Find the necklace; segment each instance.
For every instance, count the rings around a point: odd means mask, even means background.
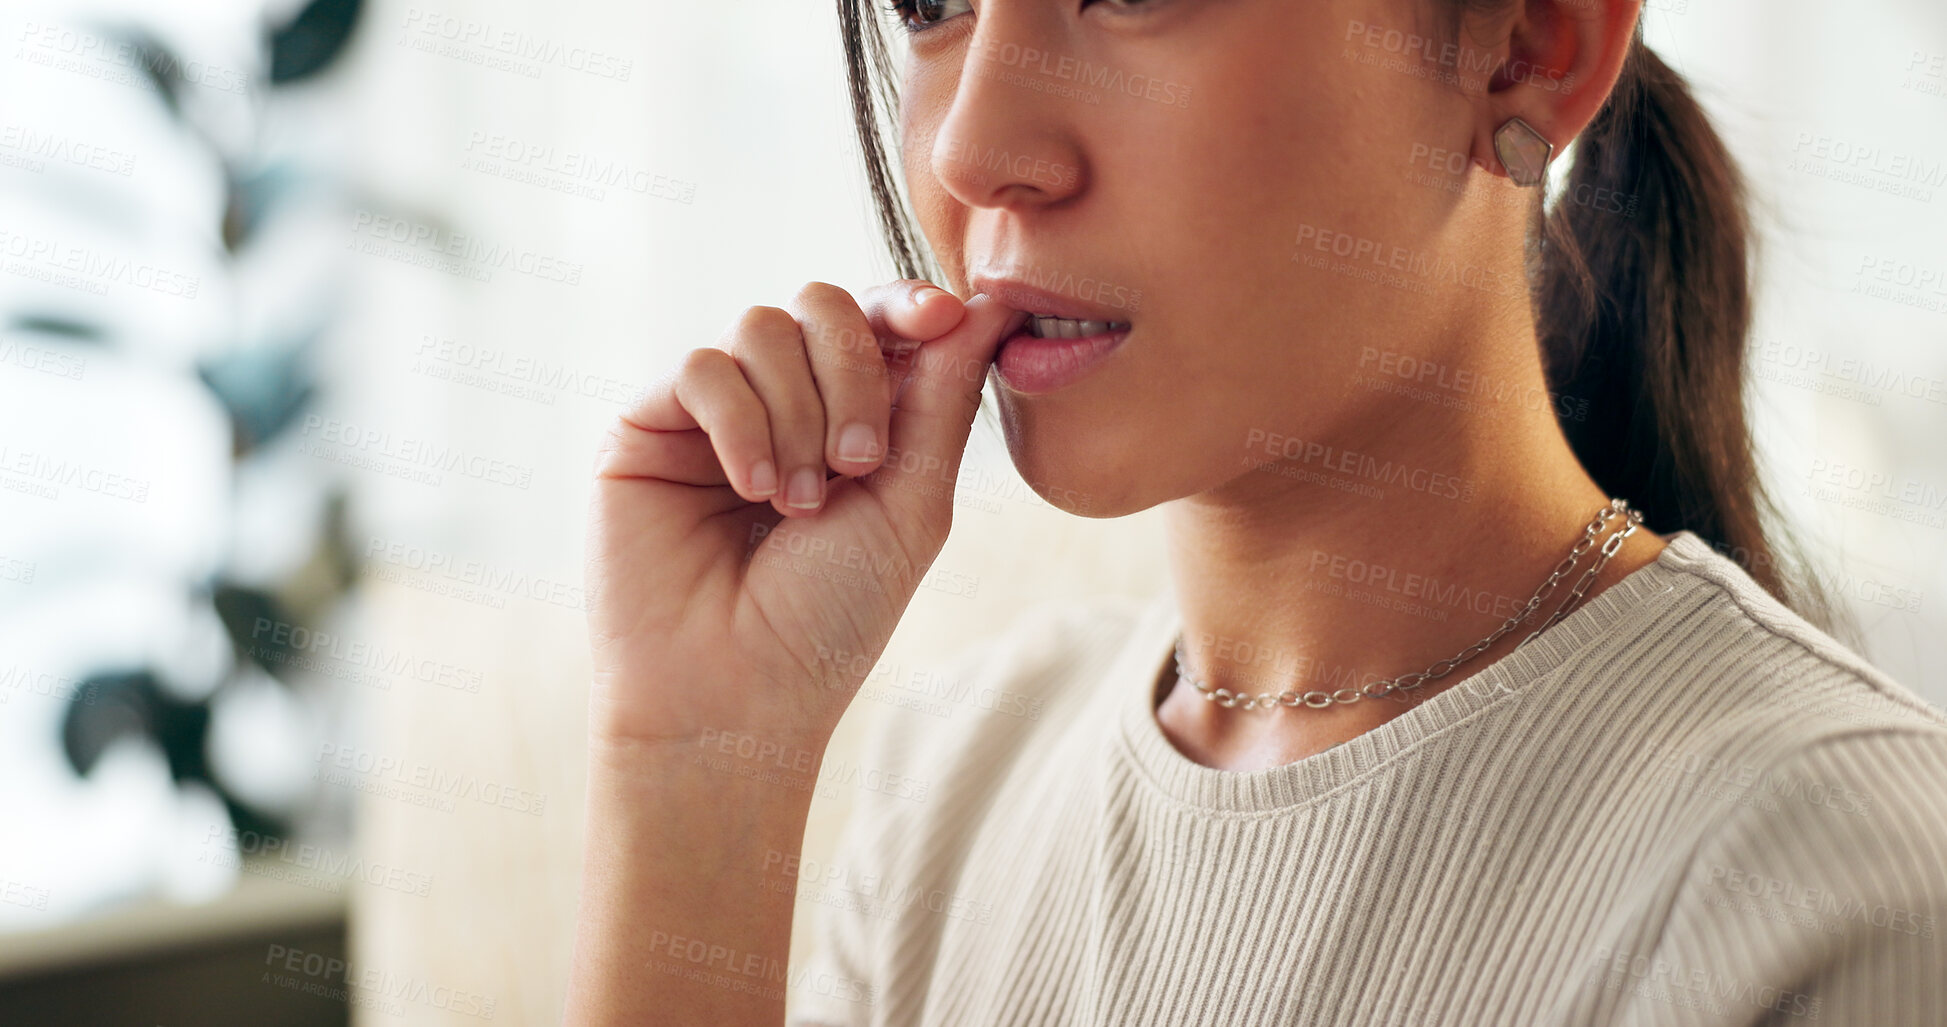
[[[1313,690],[1300,694],[1289,689],[1278,694],[1234,692],[1226,688],[1214,688],[1188,673],[1180,633],[1175,643],[1176,675],[1201,693],[1203,698],[1226,708],[1260,709],[1274,706],[1324,708],[1335,703],[1348,704],[1363,698],[1380,698],[1394,692],[1419,687],[1427,681],[1444,677],[1460,664],[1480,654],[1529,618],[1595,543],[1595,539],[1609,519],[1622,517],[1622,525],[1602,543],[1595,561],[1572,586],[1570,592],[1553,614],[1516,646],[1520,649],[1563,618],[1579,603],[1601,569],[1642,522],[1642,513],[1615,497],[1585,527],[1581,537],[1521,609],[1504,621],[1497,629],[1454,656],[1439,661],[1424,670],[1369,684],[1357,689],[1342,688],[1332,692]]]

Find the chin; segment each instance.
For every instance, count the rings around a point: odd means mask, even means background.
[[[1139,512],[1172,497],[1161,496],[1147,497],[1138,493],[1140,476],[1125,470],[1112,460],[1096,458],[1069,445],[1052,454],[1010,436],[1009,449],[1014,467],[1033,492],[1049,505],[1072,515],[1098,519],[1116,518]]]

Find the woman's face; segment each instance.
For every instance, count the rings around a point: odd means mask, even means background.
[[[1384,361],[1396,377],[1399,354],[1442,360],[1428,326],[1457,329],[1527,309],[1519,274],[1520,220],[1507,198],[1534,195],[1471,168],[1485,52],[1448,45],[1426,0],[978,0],[921,2],[902,93],[901,146],[916,215],[953,288],[963,296],[984,290],[1023,310],[1035,305],[1003,282],[1039,288],[1082,306],[1083,317],[1130,323],[1125,339],[1080,378],[1050,392],[996,390],[1013,461],[1048,502],[1088,516],[1116,516],[1210,489],[1273,489],[1280,476],[1249,468],[1292,450],[1291,439],[1377,452],[1409,428],[1416,405],[1360,383]]]

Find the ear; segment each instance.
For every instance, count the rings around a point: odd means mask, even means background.
[[[1634,43],[1643,0],[1516,0],[1511,11],[1484,19],[1470,16],[1463,23],[1464,38],[1496,41],[1486,48],[1491,57],[1484,63],[1493,70],[1478,103],[1480,117],[1474,133],[1472,157],[1476,165],[1500,177],[1509,176],[1495,149],[1495,133],[1512,118],[1519,117],[1553,145],[1556,156],[1588,126],[1606,103]]]

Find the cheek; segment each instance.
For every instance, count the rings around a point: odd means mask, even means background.
[[[888,154],[900,162],[894,173],[902,174],[916,226],[940,264],[946,282],[939,283],[958,293],[963,281],[961,253],[963,248],[965,211],[932,173],[932,153],[938,129],[947,114],[947,102],[936,98],[941,95],[950,100],[952,80],[946,77],[946,93],[937,93],[928,80],[943,77],[934,72],[910,73],[902,90],[903,101],[897,128],[897,154]]]

